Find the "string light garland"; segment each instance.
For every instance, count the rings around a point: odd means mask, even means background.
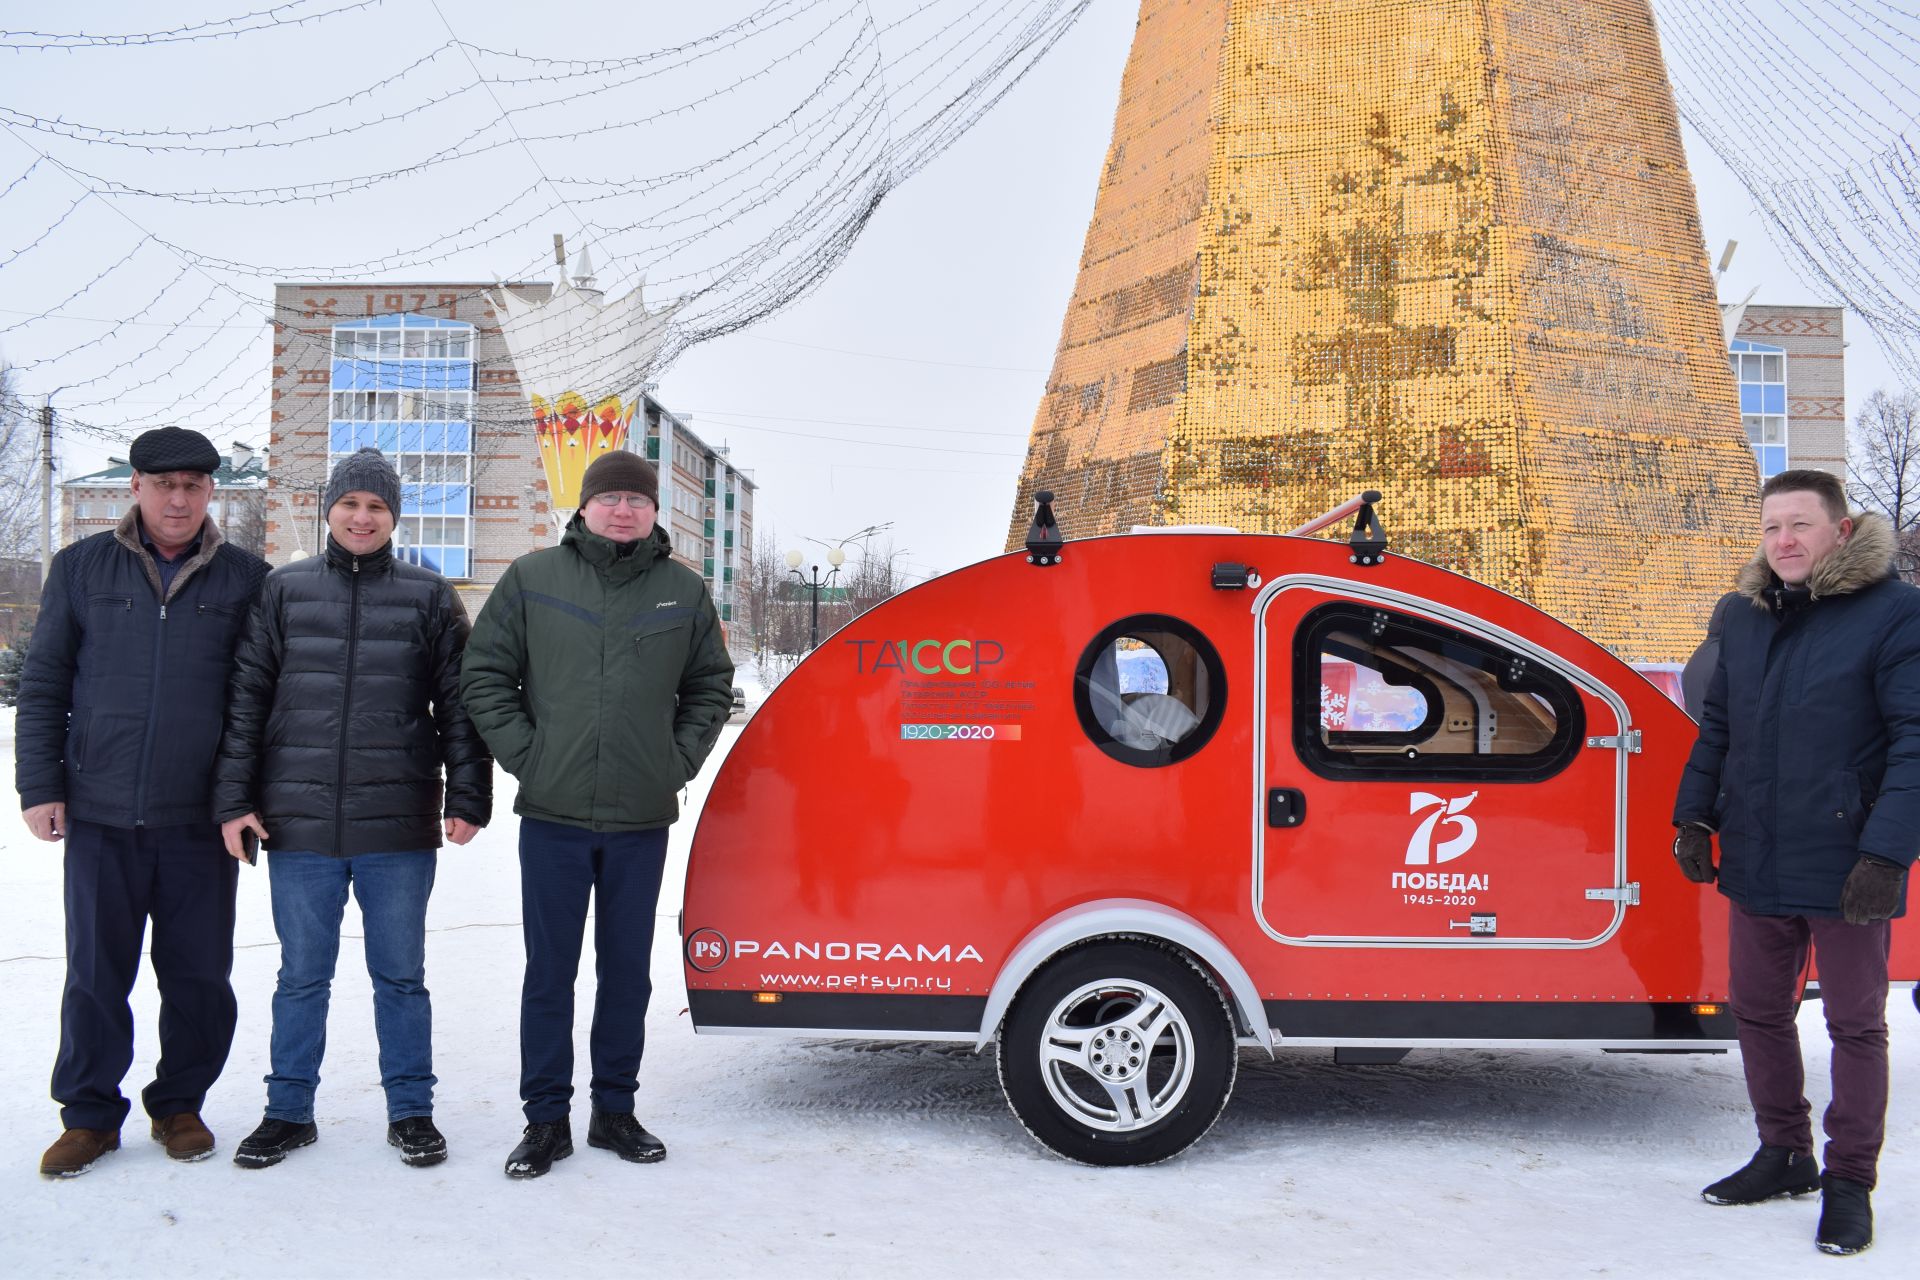
[[[1920,12],[1880,0],[1814,3],[1809,0],[1750,0],[1741,4],[1655,0],[1682,115],[1752,196],[1774,242],[1801,283],[1826,303],[1848,307],[1864,319],[1897,376],[1910,387],[1920,387],[1920,219]]]
[[[451,37],[343,94],[262,120],[189,129],[145,122],[140,130],[38,115],[16,103],[0,105],[0,127],[36,152],[13,186],[65,180],[83,190],[36,238],[0,260],[0,267],[74,231],[77,212],[94,199],[138,232],[120,251],[125,261],[149,243],[181,264],[157,292],[130,300],[125,317],[80,344],[34,343],[21,367],[39,384],[92,391],[94,398],[66,405],[78,430],[130,436],[136,423],[102,418],[139,387],[182,387],[182,393],[139,405],[139,423],[185,418],[260,422],[260,337],[275,320],[285,325],[279,340],[298,350],[315,340],[260,297],[263,280],[342,280],[414,270],[446,275],[446,258],[525,246],[527,231],[564,215],[587,235],[606,274],[630,284],[651,276],[650,297],[680,296],[671,337],[650,366],[642,350],[621,351],[593,375],[629,382],[665,366],[691,345],[746,327],[807,294],[841,262],[888,193],[966,130],[1072,26],[1089,0],[1003,0],[977,10],[950,0],[925,0],[878,25],[868,4],[776,0],[696,39],[627,56],[590,59],[537,58]],[[301,263],[247,261],[223,247],[230,240],[158,226],[137,210],[157,203],[253,207],[397,197],[403,187],[441,183],[433,171],[473,159],[510,173],[507,148],[521,149],[541,174],[496,196],[485,213],[386,254]],[[511,88],[533,96],[509,102],[404,162],[330,178],[236,183],[213,166],[267,151],[296,155],[369,128],[397,126],[481,90],[493,95]],[[652,172],[589,175],[578,165],[554,167],[547,154],[615,134],[680,126],[729,96],[764,104],[792,97],[704,156],[678,155]],[[642,80],[675,80],[678,92],[580,127],[521,131],[515,124],[548,109],[619,99]],[[167,161],[165,183],[65,152],[102,148]],[[299,17],[343,16],[366,6],[305,6],[260,11],[250,39]],[[88,288],[84,287],[4,327],[30,339]],[[209,379],[147,376],[159,363],[182,368],[199,360],[216,368]],[[254,385],[222,383],[222,373],[253,361]],[[238,19],[225,26],[147,35],[234,35]],[[223,293],[236,303],[217,325],[205,317]],[[502,426],[518,414],[477,406],[477,427],[499,412]],[[508,278],[542,271],[539,257],[518,262]],[[179,297],[194,277],[213,286],[193,298]],[[450,74],[459,62],[471,73],[456,83],[425,79]],[[754,61],[729,76],[711,73],[750,55]],[[708,74],[691,84],[686,71],[697,61]],[[107,354],[104,371],[86,366]]]
[[[58,33],[0,30],[0,48],[24,50],[100,48],[122,48],[230,38],[276,28],[297,27],[380,5],[384,0],[332,0],[331,8],[323,8],[330,0],[293,0],[271,8],[166,30],[118,34]]]

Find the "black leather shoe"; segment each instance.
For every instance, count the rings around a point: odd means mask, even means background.
[[[390,1123],[387,1134],[388,1144],[399,1149],[402,1162],[411,1167],[425,1167],[444,1162],[447,1157],[447,1145],[444,1137],[437,1129],[430,1116],[412,1116]]]
[[[264,1168],[280,1163],[294,1150],[317,1142],[317,1127],[311,1122],[302,1124],[266,1118],[239,1145],[233,1158],[234,1164],[246,1168]]]
[[[569,1120],[562,1119],[555,1122],[530,1123],[525,1127],[522,1139],[507,1159],[504,1172],[511,1178],[523,1179],[542,1176],[549,1172],[554,1162],[573,1154]]]
[[[1817,1247],[1823,1252],[1836,1255],[1852,1255],[1864,1251],[1872,1245],[1873,1223],[1869,1187],[1856,1181],[1829,1173],[1822,1177],[1822,1209],[1816,1237]]]
[[[1763,1145],[1742,1169],[1706,1187],[1700,1194],[1707,1202],[1717,1205],[1749,1205],[1785,1196],[1797,1197],[1811,1194],[1821,1189],[1821,1177],[1814,1158],[1786,1147]]]
[[[667,1154],[665,1144],[642,1126],[632,1113],[615,1113],[597,1109],[592,1110],[588,1138],[588,1146],[612,1151],[624,1160],[637,1163],[648,1163],[662,1161]]]

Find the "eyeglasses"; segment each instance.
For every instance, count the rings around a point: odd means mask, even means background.
[[[646,495],[630,493],[603,493],[594,495],[591,501],[597,506],[608,508],[618,507],[623,501],[629,508],[642,509],[654,505],[655,499]]]

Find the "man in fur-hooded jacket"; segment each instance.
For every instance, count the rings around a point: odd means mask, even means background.
[[[1857,1253],[1872,1242],[1871,1207],[1888,1094],[1886,1005],[1891,918],[1904,913],[1905,877],[1920,844],[1920,592],[1893,575],[1895,540],[1889,521],[1875,513],[1848,517],[1840,481],[1826,472],[1799,470],[1773,476],[1762,489],[1762,548],[1739,578],[1708,687],[1699,734],[1675,801],[1676,857],[1690,880],[1717,883],[1730,901],[1730,991],[1761,1147],[1748,1165],[1702,1192],[1714,1204],[1742,1204],[1821,1191],[1823,1208],[1815,1242],[1826,1253]],[[1831,1104],[1825,1114],[1824,1176],[1815,1161],[1794,1013],[1810,947],[1818,962],[1823,1008],[1833,1043]],[[1714,864],[1712,832],[1719,835],[1720,862]]]

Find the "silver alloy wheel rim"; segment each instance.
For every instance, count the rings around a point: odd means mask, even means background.
[[[1194,1074],[1193,1032],[1184,1013],[1175,1002],[1151,985],[1130,979],[1112,979],[1087,983],[1058,1001],[1048,1015],[1038,1051],[1044,1084],[1053,1100],[1072,1120],[1105,1133],[1126,1133],[1149,1127],[1169,1115],[1186,1095]]]

